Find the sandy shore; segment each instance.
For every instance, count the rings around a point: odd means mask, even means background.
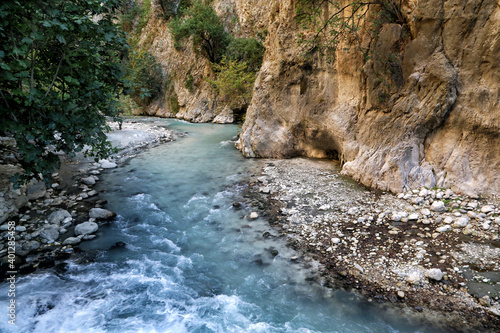
[[[262,174],[254,179],[250,191],[260,198],[260,214],[268,216],[272,225],[301,253],[317,260],[323,265],[322,284],[337,287],[357,290],[370,301],[391,304],[448,330],[467,331],[500,331],[500,222],[498,201],[494,199],[476,199],[458,195],[449,190],[424,188],[397,195],[366,189],[339,174],[339,165],[329,161],[298,158],[287,160],[265,160]]]

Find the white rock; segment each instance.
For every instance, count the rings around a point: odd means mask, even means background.
[[[354,208],[350,208],[347,212],[347,214],[352,215],[354,215],[358,212],[358,208],[356,207],[352,207]]]
[[[318,209],[322,211],[326,211],[326,210],[330,209],[330,205],[326,204],[321,206],[318,208]]]
[[[431,215],[431,213],[429,209],[425,208],[424,207],[421,211],[421,214],[425,216],[427,216]]]
[[[337,244],[341,242],[340,238],[331,238],[331,242],[334,244]]]
[[[439,227],[435,230],[438,232],[443,233],[448,231],[452,229],[453,228],[449,225],[447,225],[445,226]]]
[[[248,219],[257,219],[259,216],[260,215],[256,212],[251,212],[248,217],[250,218]]]
[[[447,198],[448,198],[454,195],[454,193],[451,189],[447,189],[445,192],[444,197]]]
[[[118,167],[117,166],[117,164],[113,162],[111,162],[107,160],[102,160],[98,163],[100,163],[100,167],[104,169],[109,169]]]
[[[412,272],[407,276],[406,281],[410,284],[415,285],[420,283],[421,279],[420,275],[418,272],[414,271],[415,272]]]
[[[436,268],[434,268],[426,271],[426,274],[425,274],[427,278],[432,279],[438,281],[442,280],[443,276],[443,274],[441,270]]]
[[[486,222],[482,224],[482,228],[485,230],[489,230],[490,229],[490,225],[489,222]]]
[[[443,222],[447,224],[451,224],[453,222],[453,218],[449,216],[448,216],[444,218]]]
[[[467,207],[473,208],[474,209],[478,207],[478,203],[476,202],[469,202],[467,205]]]
[[[419,215],[417,213],[413,213],[409,215],[408,218],[409,221],[415,221],[419,219]]]
[[[84,222],[82,223],[77,225],[74,230],[76,235],[84,235],[91,234],[97,231],[98,230],[98,226],[97,223],[93,222]]]
[[[43,229],[40,233],[40,237],[50,243],[51,242],[55,241],[59,236],[59,233],[57,229],[50,227],[49,228]]]
[[[66,210],[61,209],[52,213],[48,216],[48,222],[51,224],[58,224],[65,220],[67,217],[71,218],[71,214]]]
[[[488,206],[484,206],[481,208],[481,212],[486,214],[493,211],[494,209],[494,207],[490,205],[486,205]]]
[[[103,219],[105,220],[110,219],[116,216],[116,213],[110,211],[105,209],[99,208],[91,208],[89,212],[89,216],[90,218],[99,219]]]
[[[95,181],[94,177],[90,176],[89,177],[83,178],[81,180],[82,183],[86,185],[95,185],[96,183],[96,179]]]
[[[422,188],[419,193],[418,195],[421,197],[425,197],[424,198],[428,195],[428,190],[424,188]]]
[[[441,192],[440,192],[436,194],[435,198],[440,200],[441,199],[442,199],[444,194]]]
[[[79,237],[70,237],[65,240],[64,239],[63,245],[75,245],[81,242],[81,238]]]
[[[429,209],[436,212],[443,212],[445,210],[445,206],[444,202],[440,201],[434,201]]]
[[[468,211],[467,214],[470,218],[476,218],[477,216],[477,214],[476,213],[472,211]]]
[[[459,218],[455,221],[454,226],[462,228],[467,226],[469,222],[469,217],[463,217]]]

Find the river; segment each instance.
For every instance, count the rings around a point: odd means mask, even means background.
[[[248,209],[235,210],[232,204],[238,200],[244,187],[241,182],[255,170],[258,162],[243,158],[230,140],[237,134],[237,127],[232,125],[191,124],[175,120],[160,120],[156,123],[188,134],[176,141],[148,150],[120,167],[101,175],[100,189],[102,198],[108,200],[107,208],[119,214],[115,221],[100,228],[96,239],[82,243],[81,247],[88,251],[98,251],[95,261],[78,264],[69,260],[67,272],[61,273],[48,270],[20,278],[16,284],[17,327],[9,325],[5,316],[0,322],[0,332],[344,332],[434,332],[375,304],[369,303],[352,293],[324,288],[312,281],[316,264],[290,259],[299,255],[287,247],[283,239],[263,236],[265,232],[276,234],[263,218],[252,221],[242,217],[249,213]],[[5,309],[8,301],[6,292],[0,295],[0,308]],[[118,242],[126,243],[124,247],[111,247]]]

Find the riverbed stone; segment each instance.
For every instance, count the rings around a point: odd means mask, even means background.
[[[40,248],[41,243],[35,240],[30,240],[32,241],[27,241],[27,242],[23,244],[23,250],[27,251],[28,252],[34,251]]]
[[[75,245],[81,242],[82,237],[80,236],[78,237],[70,237],[64,240],[63,245]]]
[[[114,218],[116,215],[117,214],[113,212],[105,209],[99,208],[91,208],[89,212],[89,216],[90,218],[94,218],[98,220],[108,220]]]
[[[260,215],[256,212],[251,212],[248,217],[250,218],[248,219],[257,219],[259,216]]]
[[[486,214],[493,211],[494,209],[494,207],[490,205],[486,205],[488,206],[484,206],[481,208],[481,212]]]
[[[461,217],[457,219],[454,224],[454,227],[457,227],[462,228],[467,226],[469,222],[469,217]]]
[[[82,177],[81,182],[86,185],[90,185],[91,186],[96,184],[96,179],[95,181],[94,177],[90,176],[88,177],[83,178]]]
[[[104,169],[109,169],[116,168],[117,166],[117,164],[113,162],[111,162],[107,160],[102,160],[98,163],[100,163],[100,167]]]
[[[93,222],[84,222],[82,223],[77,225],[74,230],[76,236],[77,235],[84,235],[91,234],[97,231],[98,230],[98,226],[97,223]]]
[[[426,271],[426,274],[425,274],[427,278],[437,281],[441,281],[444,275],[442,271],[441,270],[437,268],[433,268]]]
[[[43,229],[40,233],[40,237],[48,242],[52,242],[56,240],[59,236],[59,232],[56,228],[52,227],[51,227]]]
[[[434,201],[429,209],[436,212],[443,212],[445,209],[445,205],[443,201]]]
[[[60,223],[67,218],[71,218],[71,215],[67,210],[61,209],[50,214],[47,220],[48,220],[49,223],[54,224],[58,224]]]

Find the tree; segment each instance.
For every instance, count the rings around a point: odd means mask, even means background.
[[[371,20],[375,29],[382,23],[387,22],[396,22],[401,24],[405,23],[401,10],[401,0],[349,0],[345,1],[333,0],[299,0],[297,5],[296,16],[298,22],[303,29],[312,29],[313,33],[307,35],[303,33],[300,42],[306,45],[308,52],[317,51],[323,52],[326,49],[335,49],[340,41],[358,39],[358,34],[365,19]],[[376,15],[372,17],[369,16],[369,10],[374,7],[376,8]]]
[[[125,39],[115,26],[113,14],[120,4],[120,0],[82,0],[76,1],[54,0],[3,0],[0,5],[0,135],[15,137],[19,154],[18,158],[26,173],[21,178],[25,180],[34,177],[47,179],[60,162],[56,152],[63,152],[71,155],[82,150],[97,159],[107,157],[111,151],[111,144],[107,142],[105,133],[108,129],[104,115],[115,115],[113,101],[120,88],[121,68],[119,59],[126,45]]]
[[[225,31],[221,21],[215,12],[213,8],[208,5],[204,5],[201,0],[197,0],[190,7],[185,10],[185,16],[174,19],[170,22],[170,26],[174,39],[177,44],[184,39],[191,37],[194,49],[199,52],[208,59],[211,63],[219,63],[223,56],[230,41],[230,34]]]

